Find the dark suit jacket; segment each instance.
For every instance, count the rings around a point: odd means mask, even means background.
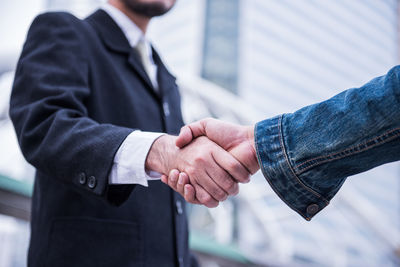
[[[161,94],[155,93],[135,51],[131,48],[122,32],[112,19],[100,9],[83,21],[67,13],[49,13],[38,16],[31,26],[17,67],[11,100],[10,113],[22,151],[27,160],[37,169],[32,205],[31,236],[28,260],[29,266],[67,267],[76,266],[191,266],[188,248],[187,223],[183,199],[159,181],[150,182],[149,188],[131,185],[108,186],[108,178],[115,153],[128,134],[134,129],[159,132],[177,133],[183,124],[180,107],[180,98],[174,77],[170,75],[155,52],[154,58],[158,68],[158,78]]]

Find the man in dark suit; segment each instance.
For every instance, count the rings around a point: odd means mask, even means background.
[[[78,19],[69,13],[49,13],[38,16],[32,24],[17,67],[10,105],[10,112],[23,155],[37,169],[32,202],[31,236],[28,260],[28,266],[190,266],[196,264],[189,252],[186,214],[182,197],[167,186],[151,179],[157,178],[175,168],[190,174],[199,202],[212,208],[229,195],[238,193],[237,181],[248,181],[248,171],[227,152],[206,138],[200,138],[181,151],[174,145],[176,137],[160,133],[177,134],[183,124],[180,107],[180,98],[174,78],[166,69],[157,53],[151,46],[144,35],[151,17],[164,14],[174,5],[175,0],[111,0],[104,7],[83,20]]]

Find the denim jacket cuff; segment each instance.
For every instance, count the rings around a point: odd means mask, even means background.
[[[257,153],[257,157],[262,173],[274,191],[287,205],[298,213],[308,221],[321,210],[329,204],[329,201],[316,192],[311,188],[305,185],[294,172],[292,167],[289,162],[288,156],[285,149],[281,124],[283,115],[262,121],[256,124],[255,129],[255,145]]]

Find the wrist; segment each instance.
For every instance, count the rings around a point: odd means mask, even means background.
[[[173,162],[174,156],[178,148],[175,145],[175,141],[176,137],[169,135],[162,135],[154,141],[150,149],[146,159],[145,166],[146,170],[155,171],[164,174],[168,175],[169,170],[173,168]]]
[[[255,125],[250,125],[252,126],[247,126],[247,135],[248,141],[250,145],[252,153],[253,163],[254,163],[253,168],[250,169],[252,174],[254,174],[259,168],[259,166],[257,158],[257,154],[255,144],[255,138],[254,133],[255,129]]]
[[[255,143],[254,132],[255,125],[250,125],[252,126],[246,126],[247,135],[248,141],[251,145],[252,148],[254,152],[256,151],[255,147]]]

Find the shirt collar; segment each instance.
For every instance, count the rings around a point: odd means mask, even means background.
[[[101,8],[116,22],[116,23],[120,28],[126,37],[131,47],[136,47],[139,41],[144,41],[148,55],[153,63],[152,51],[150,43],[145,36],[138,26],[127,16],[121,11],[117,8],[108,3],[104,3]]]

